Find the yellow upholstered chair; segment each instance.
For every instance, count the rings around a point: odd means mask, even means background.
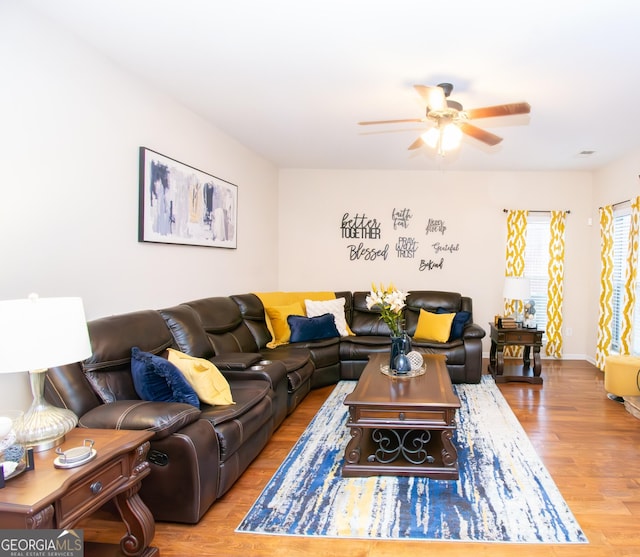
[[[632,356],[608,356],[605,361],[604,380],[605,391],[618,397],[623,397],[640,396],[640,357]]]

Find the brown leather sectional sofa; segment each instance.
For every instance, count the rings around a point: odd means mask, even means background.
[[[370,354],[389,351],[389,331],[377,312],[366,309],[366,292],[335,292],[336,298],[345,297],[345,319],[354,335],[267,348],[272,337],[265,319],[265,309],[258,295],[247,294],[199,299],[160,310],[146,310],[96,319],[88,323],[93,353],[86,361],[50,369],[44,393],[51,403],[69,408],[79,416],[79,427],[119,429],[149,429],[155,433],[149,454],[152,472],[143,482],[141,495],[157,521],[197,523],[210,506],[230,488],[259,453],[288,414],[292,412],[311,389],[336,383],[342,379],[358,379]],[[202,405],[200,409],[183,403],[141,401],[136,393],[131,372],[131,347],[158,355],[170,348],[214,362],[228,380],[235,404],[227,406]],[[414,340],[412,349],[427,353],[441,353],[447,355],[447,366],[453,382],[478,383],[481,375],[483,329],[473,323],[471,299],[452,292],[410,291],[404,316],[409,335],[415,332],[420,310],[471,313],[461,339],[443,343]]]

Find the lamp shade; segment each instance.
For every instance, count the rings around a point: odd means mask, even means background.
[[[507,276],[505,279],[503,293],[503,298],[511,300],[524,300],[530,297],[530,279],[523,277]]]
[[[0,336],[3,342],[3,348],[0,352],[0,372],[4,373],[44,369],[87,359],[91,354],[91,348],[82,300],[76,297],[58,298],[41,298],[32,294],[29,298],[5,301],[0,301]]]
[[[22,419],[15,424],[18,441],[37,452],[49,449],[63,442],[66,433],[76,426],[78,418],[70,409],[54,407],[44,399],[44,387],[47,368],[83,361],[91,355],[91,346],[82,302],[80,298],[40,298],[33,293],[26,299],[0,301],[0,336],[4,344],[0,354],[0,372],[6,373],[28,371],[34,400]]]

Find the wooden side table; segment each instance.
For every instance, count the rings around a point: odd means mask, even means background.
[[[542,384],[540,351],[544,330],[523,328],[511,329],[499,328],[493,323],[489,323],[491,343],[489,365],[489,370],[497,383],[503,383],[513,381],[526,382],[534,384]],[[504,346],[523,346],[523,366],[519,370],[517,366],[510,368],[505,374],[504,363]],[[531,359],[531,352],[533,352],[533,370],[530,369]]]
[[[148,547],[155,533],[155,522],[149,510],[138,495],[142,479],[151,471],[146,458],[152,433],[144,431],[83,429],[76,428],[68,434],[61,448],[65,450],[82,445],[85,439],[92,439],[97,453],[94,459],[76,468],[62,469],[54,467],[54,461],[58,456],[53,449],[34,454],[35,468],[7,481],[6,486],[0,490],[0,524],[7,529],[72,529],[76,523],[92,514],[108,501],[113,501],[126,527],[126,531],[118,547],[89,543],[85,543],[85,554],[93,556],[104,555],[119,555],[153,557],[159,556],[158,548]]]

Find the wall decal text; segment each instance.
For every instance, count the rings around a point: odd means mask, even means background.
[[[428,240],[423,242],[409,231],[414,217],[414,209],[407,207],[393,207],[390,212],[390,221],[386,218],[381,219],[373,217],[365,211],[343,212],[339,226],[342,239],[352,240],[346,245],[349,261],[360,261],[415,260],[418,264],[419,271],[435,271],[444,269],[446,256],[454,256],[462,250],[460,244],[444,237],[449,235],[448,228],[445,220],[441,218],[428,218],[424,222],[424,230]],[[384,235],[382,227],[383,223],[387,227]],[[386,241],[382,248],[379,240]],[[389,224],[397,232],[392,233]]]
[[[444,258],[441,258],[440,261],[434,261],[430,259],[426,261],[422,259],[419,266],[419,271],[430,271],[436,269],[442,270],[444,265]]]
[[[425,231],[426,235],[430,233],[435,233],[440,232],[443,236],[446,230],[446,226],[444,220],[439,219],[435,219],[429,218]]]
[[[415,257],[415,253],[417,252],[419,243],[412,237],[399,237],[395,247],[396,251],[397,258],[407,258],[411,259]]]
[[[413,217],[409,208],[398,209],[394,208],[392,211],[392,215],[393,229],[402,228],[408,228],[410,219]]]
[[[364,214],[361,215],[357,213],[353,216],[348,213],[344,213],[342,219],[341,227],[342,238],[357,239],[381,239],[381,226],[377,219],[370,219]]]
[[[437,242],[432,245],[435,253],[437,254],[444,251],[445,252],[451,253],[459,251],[460,248],[459,243],[454,244],[452,243],[443,243]]]
[[[389,244],[386,244],[384,248],[380,249],[370,248],[365,247],[362,242],[357,246],[352,244],[347,246],[349,250],[349,257],[350,261],[364,260],[365,261],[373,261],[379,258],[381,258],[387,261],[389,249]]]

